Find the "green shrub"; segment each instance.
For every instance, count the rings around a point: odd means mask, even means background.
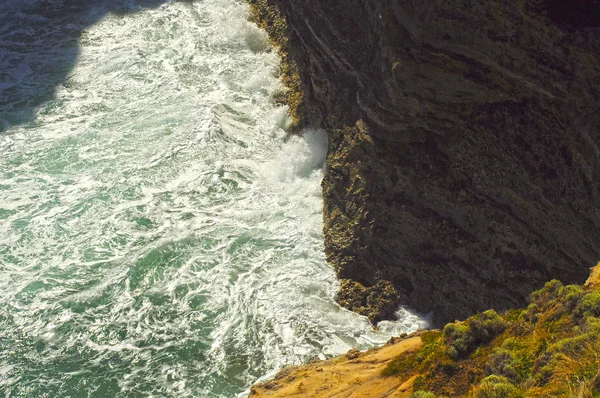
[[[494,310],[489,310],[480,314],[469,321],[471,332],[475,339],[481,341],[488,341],[495,337],[506,329],[508,323],[502,319]]]
[[[562,287],[559,291],[559,295],[560,299],[564,302],[575,303],[580,299],[584,292],[584,290],[581,286],[577,285],[568,285]]]
[[[512,322],[517,322],[521,317],[524,311],[521,309],[511,309],[504,316],[507,321]]]
[[[493,354],[490,355],[486,364],[486,373],[496,375],[503,376],[513,380],[517,379],[517,373],[514,367],[514,359],[511,353],[504,349],[496,349]]]
[[[447,347],[447,353],[452,359],[456,359],[468,353],[473,345],[475,340],[467,323],[455,323],[451,324],[447,324],[443,330],[444,341]]]
[[[530,297],[530,302],[539,304],[543,305],[548,302],[556,299],[559,295],[560,290],[563,286],[561,282],[557,280],[554,280],[547,282],[543,288],[539,290],[532,293]]]
[[[511,383],[507,378],[500,376],[493,375],[485,378],[481,382],[474,390],[473,398],[520,398],[524,396],[523,391]]]
[[[450,345],[447,349],[447,351],[446,352],[449,357],[455,360],[459,358],[461,354],[453,345]]]
[[[600,291],[592,291],[582,297],[579,303],[578,310],[581,314],[590,316],[599,317],[600,315]]]
[[[581,346],[587,342],[592,342],[598,338],[598,333],[586,333],[573,337],[562,339],[553,344],[549,348],[550,353],[560,353],[571,354],[577,351]]]
[[[516,339],[512,337],[507,337],[502,343],[502,347],[509,350],[513,350],[518,348],[519,346],[519,344]]]
[[[453,360],[465,356],[474,349],[477,344],[491,340],[507,328],[507,323],[494,310],[488,310],[474,317],[463,323],[455,323],[446,325],[443,330],[444,342],[447,347],[447,353]]]

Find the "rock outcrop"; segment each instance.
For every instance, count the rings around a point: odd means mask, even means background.
[[[583,283],[591,265],[600,260],[600,6],[597,0],[444,1],[430,0],[349,0],[336,2],[317,0],[249,0],[261,24],[281,47],[293,111],[299,126],[318,125],[328,130],[330,147],[324,184],[326,256],[343,281],[338,301],[347,307],[369,316],[374,321],[392,316],[397,303],[405,303],[423,312],[432,312],[438,325],[490,308],[502,310],[524,304],[528,293],[554,278],[567,283]]]

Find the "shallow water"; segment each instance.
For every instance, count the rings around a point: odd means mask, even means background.
[[[13,397],[233,396],[244,393],[255,380],[273,374],[280,366],[343,353],[352,347],[366,348],[386,341],[391,336],[426,325],[423,319],[401,308],[398,322],[382,322],[375,332],[365,318],[340,308],[334,301],[338,283],[323,254],[321,181],[327,148],[324,132],[308,130],[303,138],[286,139],[287,109],[275,103],[274,96],[284,90],[278,78],[278,59],[261,31],[247,21],[248,9],[242,2],[231,0],[157,3],[145,8],[128,1],[128,12],[107,12],[104,2],[72,15],[61,12],[62,2],[5,2],[0,8],[0,106],[0,297],[0,393]],[[58,29],[47,14],[52,3],[63,22]]]

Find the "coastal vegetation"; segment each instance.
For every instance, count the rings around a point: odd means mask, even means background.
[[[528,307],[499,314],[492,310],[474,316],[464,321],[447,324],[442,330],[425,332],[422,336],[423,347],[414,353],[401,354],[383,369],[382,376],[408,379],[415,376],[413,397],[455,397],[466,396],[478,398],[555,397],[600,397],[600,287],[591,277],[586,286],[564,285],[556,280],[550,281],[540,290],[532,293]]]

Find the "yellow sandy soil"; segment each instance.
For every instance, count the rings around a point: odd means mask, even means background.
[[[382,377],[380,373],[388,362],[402,353],[419,349],[423,345],[418,332],[404,339],[396,339],[383,347],[372,349],[364,353],[353,350],[340,357],[325,361],[314,362],[304,366],[299,366],[284,368],[272,381],[255,385],[252,389],[250,397],[332,397],[338,398],[359,397],[383,397],[408,398],[412,393],[413,379],[403,380],[396,377]]]

